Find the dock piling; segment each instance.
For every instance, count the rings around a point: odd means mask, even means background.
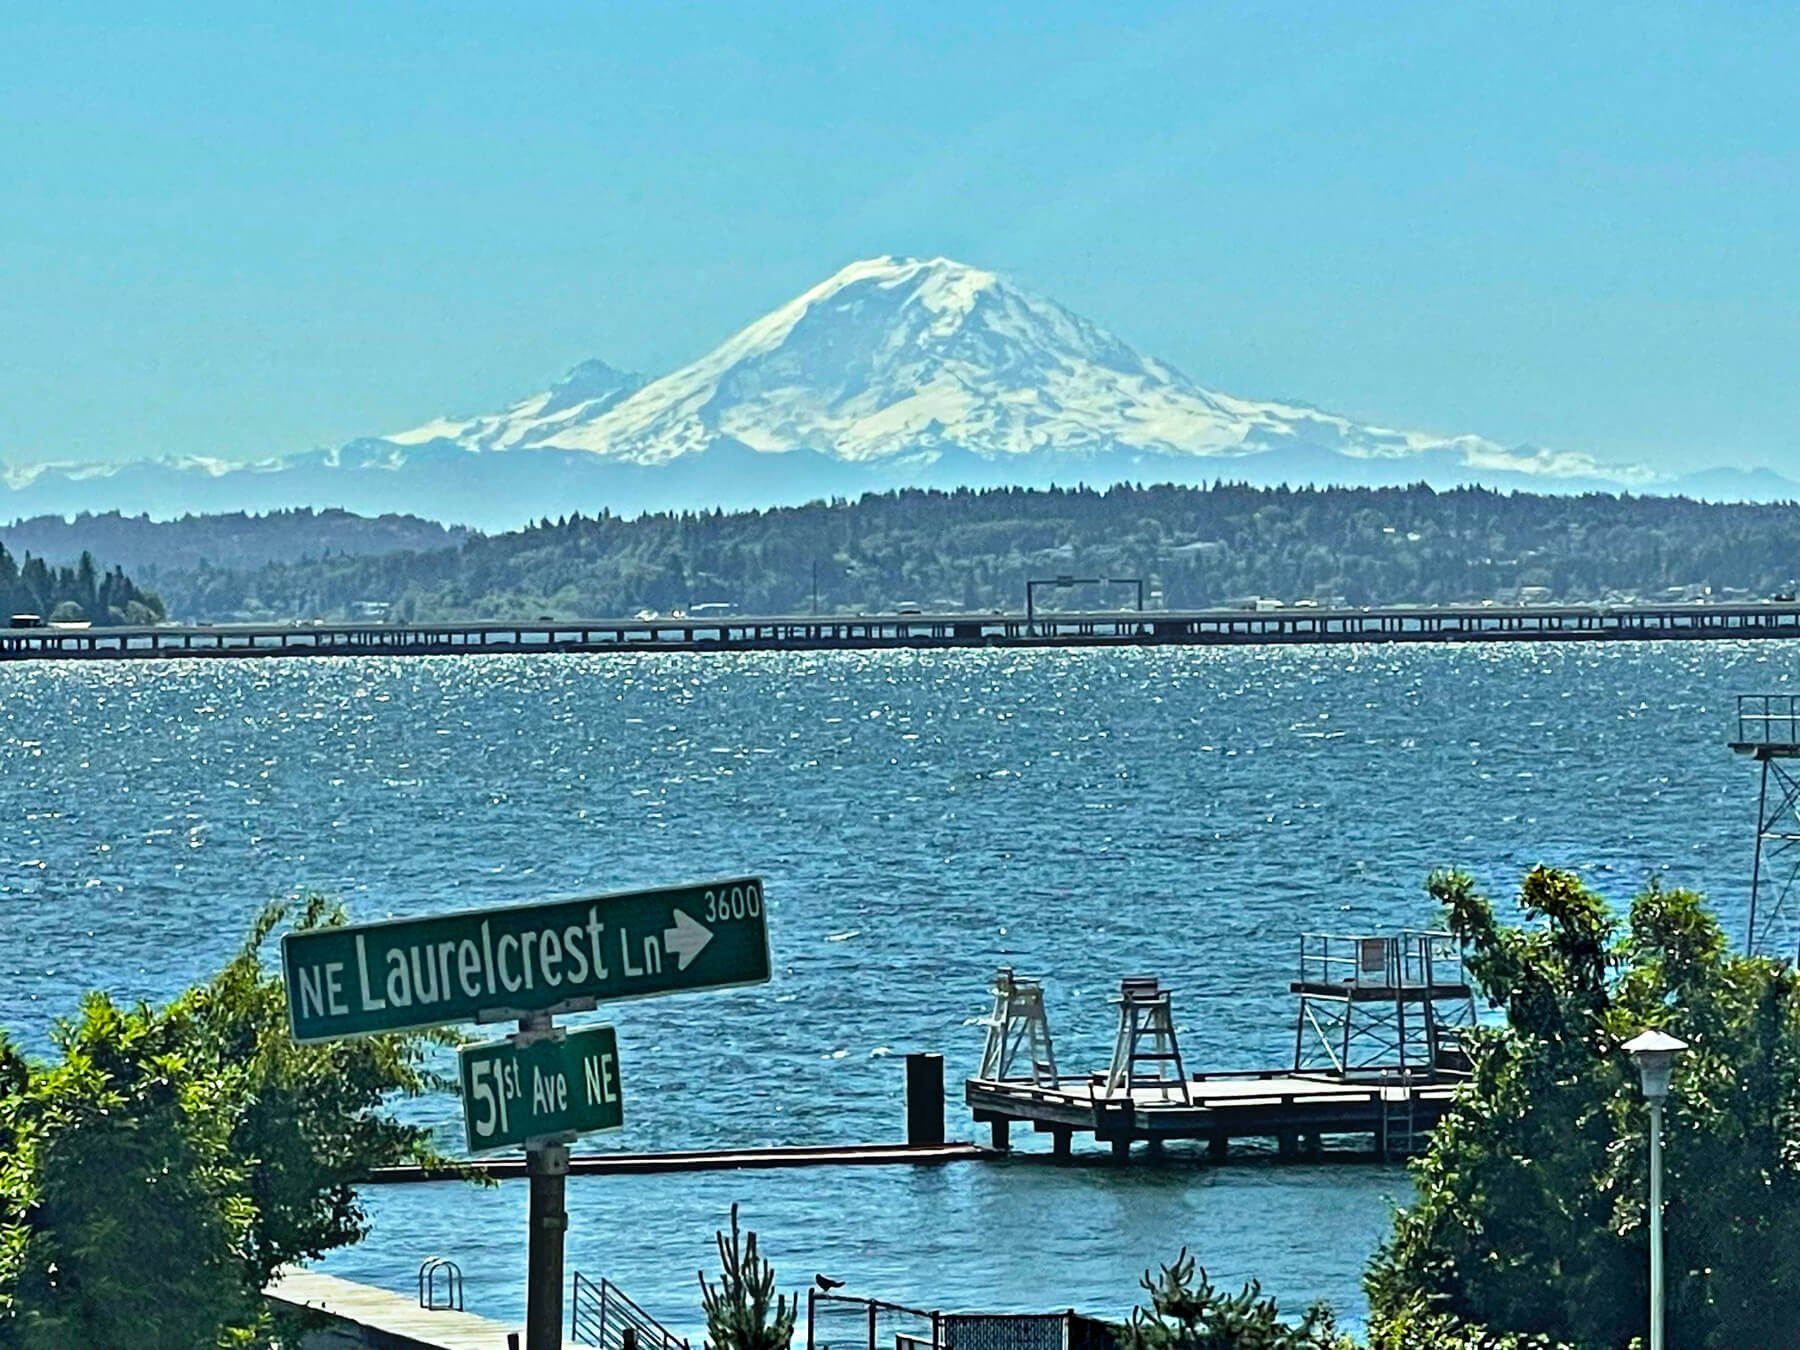
[[[943,1058],[941,1054],[916,1052],[906,1055],[905,1076],[906,1139],[909,1146],[941,1146],[945,1141],[945,1095]]]

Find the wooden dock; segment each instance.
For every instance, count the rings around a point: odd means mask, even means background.
[[[965,1100],[977,1122],[991,1127],[994,1150],[1007,1151],[1014,1123],[1051,1135],[1054,1159],[1069,1161],[1077,1133],[1108,1145],[1120,1160],[1140,1141],[1153,1153],[1175,1140],[1204,1141],[1212,1158],[1223,1161],[1235,1140],[1269,1139],[1283,1159],[1348,1153],[1387,1159],[1410,1156],[1449,1109],[1469,1066],[1461,1036],[1477,1022],[1473,996],[1454,935],[1428,929],[1386,935],[1301,933],[1290,991],[1297,998],[1293,1062],[1282,1069],[1188,1074],[1183,1065],[1170,991],[1150,976],[1126,976],[1114,1001],[1119,1019],[1111,1062],[1106,1071],[1068,1076],[1058,1072],[1041,980],[1018,977],[1009,966],[995,972],[980,1070],[965,1083]]]
[[[1040,613],[869,614],[850,616],[747,616],[408,624],[282,623],[99,628],[47,627],[0,629],[0,660],[44,660],[379,655],[455,655],[479,653],[792,651],[1196,645],[1743,639],[1800,637],[1800,603],[1753,602],[1726,604],[1393,607],[1374,609],[1291,608],[1279,610],[1123,611]]]
[[[930,1166],[986,1159],[991,1152],[968,1141],[937,1144],[886,1144],[766,1147],[645,1153],[570,1153],[569,1175],[621,1176],[720,1170],[751,1170],[831,1166],[907,1165]],[[523,1154],[474,1159],[456,1169],[434,1169],[408,1165],[375,1169],[367,1179],[370,1184],[408,1184],[452,1180],[471,1174],[495,1180],[521,1178],[527,1175]]]
[[[1213,1159],[1224,1159],[1233,1140],[1269,1139],[1283,1158],[1322,1156],[1327,1136],[1366,1138],[1362,1156],[1390,1157],[1412,1152],[1415,1137],[1433,1128],[1451,1103],[1456,1085],[1448,1082],[1361,1083],[1320,1075],[1257,1071],[1241,1073],[1194,1074],[1184,1097],[1165,1086],[1137,1087],[1109,1095],[1103,1091],[1103,1074],[1058,1079],[1054,1084],[973,1078],[965,1083],[965,1099],[978,1122],[991,1126],[995,1150],[1010,1148],[1010,1126],[1015,1122],[1052,1137],[1054,1158],[1069,1160],[1075,1134],[1090,1135],[1122,1158],[1140,1141],[1153,1152],[1172,1140],[1204,1140]]]
[[[522,1337],[520,1329],[460,1310],[423,1308],[418,1299],[308,1270],[285,1267],[265,1289],[265,1296],[272,1304],[294,1311],[310,1311],[320,1316],[324,1325],[305,1340],[306,1350],[359,1350],[372,1345],[388,1350],[507,1350],[510,1335]]]

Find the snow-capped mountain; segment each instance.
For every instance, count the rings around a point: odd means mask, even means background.
[[[1639,466],[1603,464],[1586,455],[1366,425],[1303,405],[1242,399],[1206,389],[1083,318],[987,272],[952,261],[882,257],[853,263],[681,369],[652,380],[588,360],[547,390],[490,415],[434,419],[410,430],[244,466],[202,459],[8,470],[0,516],[115,508],[159,513],[305,505],[405,511],[493,528],[569,511],[765,506],[889,487],[1212,480],[1377,484],[1423,481],[1551,490],[1681,491],[1685,485]],[[1800,487],[1777,477],[1715,478],[1699,489],[1716,497],[1727,480],[1758,496],[1800,496]]]
[[[1053,302],[1024,293],[993,274],[942,258],[926,261],[882,257],[852,264],[684,368],[647,384],[590,361],[546,394],[527,399],[497,415],[460,422],[441,420],[386,438],[404,446],[444,438],[470,449],[549,448],[587,451],[634,465],[664,464],[730,441],[764,454],[813,449],[848,463],[929,462],[949,447],[992,459],[1048,455],[1096,457],[1126,451],[1174,457],[1243,455],[1302,445],[1359,458],[1399,458],[1445,450],[1473,469],[1556,477],[1597,477],[1624,483],[1653,481],[1647,470],[1603,467],[1586,456],[1508,450],[1474,436],[1449,439],[1361,425],[1305,407],[1240,399],[1208,391]],[[564,393],[592,367],[603,375],[583,401]]]

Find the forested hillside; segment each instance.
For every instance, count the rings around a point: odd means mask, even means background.
[[[1250,595],[1370,604],[1513,598],[1523,586],[1531,598],[1603,599],[1706,587],[1760,596],[1790,589],[1800,569],[1800,505],[1713,505],[1659,497],[1507,495],[1479,489],[1266,489],[1223,487],[907,492],[755,513],[660,515],[631,520],[575,515],[510,534],[471,538],[458,548],[368,558],[339,556],[251,569],[158,569],[171,609],[191,618],[336,616],[363,602],[388,602],[396,615],[412,618],[615,615],[723,600],[745,611],[808,611],[836,611],[885,608],[906,600],[931,607],[986,609],[1021,606],[1026,579],[1059,575],[1143,576],[1169,609],[1224,604]],[[1064,604],[1118,603],[1125,593],[1082,590],[1064,595]]]
[[[156,594],[140,589],[119,567],[110,572],[101,571],[91,555],[84,552],[73,566],[51,567],[40,557],[28,556],[22,564],[0,543],[0,622],[7,622],[11,616],[28,614],[56,621],[85,621],[105,625],[159,623],[164,617],[163,603]]]
[[[470,533],[465,529],[407,515],[360,516],[344,510],[303,508],[258,514],[191,515],[166,522],[114,512],[63,517],[39,516],[0,527],[0,536],[16,554],[34,553],[54,563],[73,563],[84,550],[125,567],[152,584],[160,572],[192,570],[204,566],[245,569],[277,561],[296,561],[334,554],[380,555],[400,551],[420,551],[459,545]]]

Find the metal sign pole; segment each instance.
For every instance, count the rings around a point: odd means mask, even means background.
[[[565,1200],[569,1155],[567,1145],[559,1142],[528,1145],[526,1155],[529,1181],[527,1275],[527,1301],[525,1350],[562,1350],[564,1243],[568,1222]],[[550,1032],[554,1023],[548,1013],[534,1013],[520,1020],[517,1040],[524,1042],[541,1038]]]

